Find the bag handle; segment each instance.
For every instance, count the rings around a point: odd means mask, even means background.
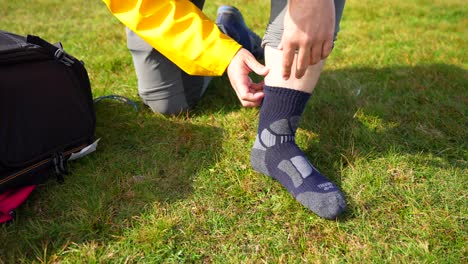
[[[37,45],[41,47],[52,57],[66,65],[69,66],[73,65],[75,61],[73,60],[74,58],[70,55],[66,53],[63,49],[52,44],[48,42],[37,36],[31,35],[27,35],[26,41],[29,43]]]

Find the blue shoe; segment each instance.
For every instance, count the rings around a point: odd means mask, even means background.
[[[225,5],[219,7],[217,11],[217,16],[216,23],[219,28],[222,32],[230,37],[240,44],[246,49],[250,51],[256,58],[256,59],[260,60],[264,58],[264,51],[261,45],[261,38],[247,27],[241,14],[239,10],[234,7]]]

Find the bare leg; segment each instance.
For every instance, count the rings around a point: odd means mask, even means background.
[[[295,79],[295,72],[296,64],[294,61],[292,68],[291,76],[288,80],[284,80],[281,73],[282,69],[282,51],[268,46],[265,46],[265,59],[266,65],[270,67],[270,71],[265,80],[265,84],[269,86],[287,88],[291,89],[305,92],[310,94],[314,89],[317,83],[321,73],[322,69],[325,64],[325,60],[323,60],[318,63],[314,65],[309,66],[304,76],[300,79]]]

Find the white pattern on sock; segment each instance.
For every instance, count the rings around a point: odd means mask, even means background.
[[[313,171],[312,167],[308,160],[306,159],[302,156],[296,156],[292,158],[291,157],[291,161],[300,173],[301,175],[304,179],[308,177]]]

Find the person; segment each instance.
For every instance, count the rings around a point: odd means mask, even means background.
[[[271,0],[270,19],[262,42],[266,66],[259,63],[251,52],[257,53],[255,45],[247,45],[257,42],[246,26],[239,11],[231,6],[218,9],[217,25],[206,17],[201,10],[205,0],[181,1],[167,0],[155,1],[103,0],[113,15],[127,26],[128,46],[131,51],[138,78],[139,93],[145,103],[155,112],[176,113],[190,108],[201,96],[208,76],[220,76],[226,71],[232,86],[243,107],[261,106],[257,134],[251,153],[251,164],[254,170],[269,176],[280,182],[298,202],[325,219],[335,219],[346,210],[345,197],[338,187],[319,172],[308,160],[295,141],[295,135],[301,116],[318,80],[326,59],[332,50],[346,0]],[[264,77],[264,83],[254,83],[248,75],[252,71]]]

